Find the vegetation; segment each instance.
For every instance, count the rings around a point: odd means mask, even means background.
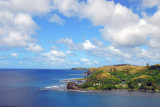
[[[123,65],[119,65],[107,66],[96,68],[90,68],[88,71],[88,76],[86,77],[86,81],[84,84],[80,85],[81,88],[90,90],[102,90],[121,89],[129,89],[148,90],[160,90],[160,64],[149,66],[147,63],[147,66],[136,66],[124,64]]]

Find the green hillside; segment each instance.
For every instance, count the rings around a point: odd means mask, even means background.
[[[100,90],[119,89],[129,89],[148,90],[160,90],[160,64],[156,64],[158,65],[148,66],[141,66],[125,65],[121,65],[105,66],[97,68],[90,68],[87,73],[89,75],[86,77],[86,82],[79,86],[83,89],[94,90]]]

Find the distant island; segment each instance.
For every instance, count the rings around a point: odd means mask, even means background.
[[[89,68],[84,68],[79,67],[75,68],[71,68],[71,70],[89,70]]]
[[[123,89],[142,90],[151,90],[160,91],[160,64],[158,64],[150,66],[147,63],[147,66],[139,66],[123,64],[118,65],[106,66],[105,66],[97,68],[92,68],[88,69],[87,74],[88,75],[81,79],[85,80],[86,81],[81,84],[79,84],[72,82],[68,82],[67,85],[67,89],[84,90],[108,90]]]

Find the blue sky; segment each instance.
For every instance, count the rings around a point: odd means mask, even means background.
[[[160,18],[160,0],[0,0],[0,68],[41,68],[56,69],[58,68],[63,69],[75,67],[98,67],[106,65],[122,64],[145,65],[148,63],[151,65],[160,63]]]

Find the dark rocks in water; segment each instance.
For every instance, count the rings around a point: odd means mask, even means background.
[[[67,85],[67,89],[79,90],[80,88],[78,84],[74,82],[68,82]]]

